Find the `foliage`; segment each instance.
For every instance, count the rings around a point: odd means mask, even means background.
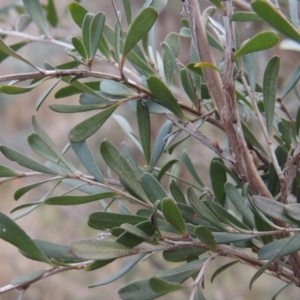
[[[130,0],[122,0],[126,22],[125,26],[113,0],[116,20],[114,27],[108,26],[104,12],[89,12],[79,1],[70,3],[68,8],[74,22],[81,30],[81,36],[67,37],[71,44],[51,38],[51,30],[61,24],[54,0],[42,6],[38,0],[23,0],[23,6],[12,5],[0,11],[4,20],[12,9],[20,15],[16,27],[11,30],[0,29],[0,62],[11,57],[27,65],[35,71],[0,76],[2,94],[17,95],[29,92],[47,81],[52,82],[36,101],[37,111],[56,88],[55,98],[59,99],[78,94],[79,102],[76,106],[62,103],[48,105],[51,110],[64,114],[94,111],[93,115],[73,127],[69,133],[67,146],[62,150],[53,142],[36,117],[32,117],[33,134],[28,137],[28,145],[44,162],[30,157],[8,146],[1,145],[0,150],[4,158],[30,170],[0,166],[1,183],[24,177],[33,177],[32,183],[15,190],[16,201],[30,191],[50,182],[54,187],[38,201],[22,204],[14,208],[12,218],[0,212],[0,238],[14,245],[26,257],[49,264],[51,268],[14,279],[9,287],[0,288],[0,294],[13,289],[26,289],[36,281],[63,271],[73,269],[96,270],[126,255],[132,260],[114,276],[90,286],[97,287],[119,279],[143,259],[149,258],[152,253],[162,252],[165,261],[182,262],[180,266],[159,271],[148,278],[140,279],[128,284],[119,290],[120,299],[154,299],[162,295],[184,289],[189,291],[190,299],[204,299],[204,275],[212,260],[217,257],[227,256],[233,260],[215,271],[212,279],[239,261],[257,269],[249,287],[265,272],[286,282],[298,286],[300,281],[299,230],[299,143],[300,113],[292,114],[284,103],[287,96],[300,100],[296,86],[300,77],[299,66],[292,72],[279,93],[280,56],[273,56],[266,65],[261,86],[257,79],[256,57],[263,51],[275,47],[283,39],[294,42],[296,52],[300,43],[299,21],[294,12],[297,1],[290,1],[277,8],[268,0],[254,0],[250,6],[242,1],[209,1],[214,5],[201,12],[196,0],[183,0],[182,30],[178,33],[169,33],[162,44],[162,53],[158,50],[155,39],[158,15],[165,9],[167,1],[146,1],[137,15],[133,16]],[[16,221],[43,205],[87,205],[91,202],[98,202],[99,210],[90,214],[86,224],[103,234],[103,239],[97,237],[70,241],[69,246],[30,238]],[[98,142],[101,156],[110,171],[105,174],[96,163],[99,154],[90,150],[87,140],[98,132],[110,118],[115,118],[130,139],[143,155],[142,166],[126,143],[121,150],[107,138]],[[42,67],[36,66],[17,51],[33,41],[63,46],[69,58],[64,64],[53,66],[49,57]],[[197,147],[199,141],[217,155],[210,161],[206,159],[208,175],[197,167],[198,156],[189,156],[190,146]],[[239,40],[239,30],[241,22],[259,22],[270,29],[260,30],[247,40]],[[137,117],[137,133],[130,121],[115,113],[120,106],[129,106]],[[180,62],[181,38],[190,40],[189,61],[185,63]],[[164,122],[153,141],[152,114],[160,114]],[[30,36],[25,30],[33,22],[43,36]],[[83,174],[68,154],[72,150],[87,172]],[[103,64],[108,64],[117,71],[111,74],[100,71]],[[18,36],[21,42],[11,45],[6,42],[10,35]],[[114,202],[121,203],[120,211],[113,211],[109,206]],[[261,136],[254,133],[251,127],[254,122],[258,123]],[[173,150],[185,148],[181,156],[174,159]],[[222,137],[217,141],[214,128],[220,129]],[[214,59],[212,48],[220,52]],[[187,172],[178,173],[178,168],[184,168]],[[204,124],[212,130],[202,130]],[[184,283],[192,278],[192,284]]]

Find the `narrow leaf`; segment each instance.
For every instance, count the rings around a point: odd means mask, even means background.
[[[79,38],[75,37],[72,37],[72,43],[75,49],[81,56],[84,60],[87,60],[88,56],[87,52],[82,42]]]
[[[127,161],[124,157],[114,145],[108,140],[101,141],[100,151],[102,156],[106,163],[120,178],[124,183],[142,199],[147,202],[150,202],[135,174]]]
[[[61,80],[60,78],[58,79],[45,90],[38,99],[36,103],[36,110],[38,111],[40,107],[44,101],[56,86]]]
[[[2,165],[0,165],[0,178],[3,177],[17,177],[22,176],[23,173],[19,171],[13,169]]]
[[[74,173],[78,172],[76,170],[76,169],[65,157],[54,143],[48,135],[42,128],[37,121],[34,115],[32,118],[32,124],[34,129],[37,134],[44,142],[49,148],[65,166],[67,168]]]
[[[164,215],[164,216],[170,224],[184,236],[186,237],[189,236],[189,235],[184,224],[184,221],[179,209],[175,202],[172,199],[168,198],[164,198],[161,204],[161,209]]]
[[[123,224],[126,223],[130,224],[135,225],[142,222],[147,221],[147,218],[141,216],[122,214],[118,214],[106,212],[93,212],[89,217],[88,225],[95,229],[102,230],[111,229],[115,227],[119,227]]]
[[[217,245],[213,235],[212,234],[210,230],[203,226],[198,226],[194,229],[194,233],[199,240],[204,244],[210,248],[210,250],[215,251],[213,252],[217,251]]]
[[[196,181],[201,187],[204,187],[204,185],[197,172],[195,167],[190,158],[185,150],[184,150],[182,154],[182,158],[185,165],[189,171],[190,173]]]
[[[232,266],[233,265],[237,263],[238,263],[238,261],[234,261],[229,263],[224,265],[218,269],[214,272],[211,278],[211,282],[213,282],[214,279],[221,273]]]
[[[148,108],[147,104],[142,102],[143,101],[138,101],[137,104],[137,118],[139,131],[140,139],[144,154],[146,162],[148,167],[150,167],[151,151],[151,136],[150,117]]]
[[[80,196],[70,195],[58,196],[50,197],[43,203],[50,205],[78,205],[96,201],[103,199],[119,196],[119,193],[115,192],[104,192],[104,193],[89,195]]]
[[[22,228],[17,225],[14,221],[2,213],[0,211],[0,238],[4,240],[18,248],[23,251],[33,256],[37,260],[50,264],[50,262],[48,259],[41,251],[29,236],[25,232]]]
[[[89,58],[91,55],[91,44],[90,27],[94,16],[95,15],[91,13],[87,13],[84,18],[82,26],[82,41],[85,48],[86,52]]]
[[[78,2],[72,1],[69,5],[69,9],[72,17],[75,23],[81,28],[82,26],[85,15],[88,13],[88,10],[86,9],[80,4]]]
[[[15,161],[20,165],[35,171],[48,174],[58,174],[57,172],[45,166],[30,158],[26,156],[20,152],[8,147],[4,146],[0,146],[0,150],[5,157],[12,161]]]
[[[266,68],[264,73],[263,84],[263,89],[264,105],[266,121],[267,130],[270,137],[272,131],[275,106],[276,99],[277,83],[279,69],[280,59],[278,56],[273,56],[269,61]]]
[[[300,34],[287,19],[280,11],[278,8],[273,5],[270,1],[266,0],[256,0],[251,3],[252,8],[257,14],[259,16],[265,21],[268,23],[280,32],[290,38],[296,41],[300,42]]]
[[[166,144],[165,137],[171,132],[172,126],[172,122],[168,120],[162,125],[157,135],[153,148],[151,158],[151,170],[153,170],[162,154],[165,148]]]
[[[131,8],[130,0],[122,0],[125,13],[127,24],[128,25],[130,25],[132,21]]]
[[[184,121],[185,117],[177,101],[177,100],[167,86],[158,78],[154,76],[150,76],[147,80],[147,83],[155,99],[163,106],[167,108],[175,115],[181,120]]]
[[[0,37],[0,51],[4,53],[9,56],[11,56],[17,59],[22,61],[28,65],[29,65],[35,69],[38,69],[36,70],[40,71],[40,69],[21,56],[19,55],[8,46],[4,43],[4,42]]]
[[[215,158],[211,161],[210,168],[210,172],[211,182],[215,198],[223,207],[225,205],[226,195],[224,187],[224,183],[225,184],[227,179],[226,172],[223,168],[220,167],[220,164],[214,162],[218,161],[222,163],[224,162],[219,158]]]
[[[235,59],[241,56],[246,54],[260,51],[268,49],[273,47],[277,44],[279,40],[278,36],[274,32],[270,31],[263,31],[254,36],[243,45],[241,47],[235,54],[234,57]]]
[[[35,272],[14,278],[11,282],[12,285],[20,285],[32,282],[33,281],[35,281],[41,277],[46,273],[46,270],[40,270]]]
[[[145,34],[147,34],[154,24],[156,20],[157,16],[157,13],[153,8],[149,7],[141,11],[132,23],[128,31],[127,37],[126,38],[124,44],[122,55],[125,58],[134,46],[142,39]]]
[[[79,257],[84,259],[99,260],[105,260],[123,257],[126,256],[133,255],[138,253],[138,249],[132,249],[115,242],[103,240],[84,239],[86,240],[79,240],[70,242],[70,249],[73,254]]]
[[[116,274],[106,279],[99,282],[93,284],[88,287],[90,288],[96,287],[108,284],[122,277],[128,272],[139,262],[147,255],[145,254],[141,254],[143,255],[138,255],[137,257],[133,259],[127,264]]]
[[[52,25],[50,26],[56,27],[58,23],[58,19],[57,12],[55,5],[54,0],[48,0],[47,11],[47,15],[46,15],[48,22]]]
[[[132,96],[137,94],[133,91],[133,90],[118,82],[111,80],[103,80],[100,85],[100,90],[109,95],[120,96]]]
[[[81,162],[90,173],[95,177],[97,181],[101,183],[105,183],[105,180],[97,165],[95,160],[88,147],[85,141],[78,143],[73,143],[71,142],[70,144],[73,150],[74,151]]]
[[[233,22],[252,22],[263,21],[263,19],[259,17],[256,13],[252,12],[238,11],[233,13],[230,19]]]
[[[149,281],[150,286],[152,290],[156,293],[161,294],[169,293],[187,288],[181,284],[169,282],[163,279],[155,277],[151,277]]]
[[[105,22],[105,14],[101,12],[98,12],[93,18],[90,27],[90,33],[89,31],[90,37],[90,47],[89,60],[93,60],[99,45],[100,40],[104,26]]]
[[[206,62],[197,62],[199,63],[195,63],[194,67],[197,68],[207,68],[220,72],[220,70],[213,64]]]
[[[38,27],[42,33],[42,34],[47,35],[48,35],[48,31],[47,24],[43,8],[39,0],[23,0],[24,5],[28,14],[29,14],[31,18]]]
[[[292,90],[299,80],[300,78],[300,66],[298,66],[289,78],[284,87],[282,91],[281,96],[282,99]]]
[[[77,125],[70,131],[69,136],[70,141],[74,143],[79,143],[86,140],[88,138],[100,129],[101,127],[112,114],[116,109],[119,105],[118,103],[114,105],[113,105],[97,114],[83,121]]]
[[[168,196],[167,195],[161,184],[159,182],[153,175],[147,172],[146,172],[142,175],[141,180],[142,186],[144,190],[148,197],[151,201],[153,203],[157,200],[161,200]]]

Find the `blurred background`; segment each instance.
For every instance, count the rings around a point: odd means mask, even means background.
[[[0,94],[0,143],[19,150],[39,160],[27,145],[27,136],[32,133],[31,118],[33,114],[46,131],[60,148],[66,146],[68,131],[74,126],[92,113],[68,114],[64,115],[51,111],[47,106],[52,103],[77,104],[79,96],[56,100],[53,95],[62,84],[54,90],[37,112],[35,107],[36,101],[50,83],[46,82],[27,94],[12,96]],[[177,264],[164,262],[160,254],[156,254],[146,261],[139,264],[125,276],[110,285],[89,289],[89,285],[114,275],[129,259],[121,259],[101,269],[92,272],[72,271],[59,274],[33,284],[25,294],[24,299],[62,300],[71,299],[78,300],[119,299],[117,291],[125,284],[135,279],[147,278],[157,270],[167,267],[175,267]],[[89,213],[101,209],[95,202],[91,204],[71,207],[41,206],[30,214],[18,220],[18,224],[34,239],[41,239],[67,245],[71,240],[90,237],[94,239],[98,235],[97,231],[86,226]],[[255,283],[251,291],[248,287],[250,280],[257,270],[238,264],[218,276],[211,285],[210,281],[211,275],[218,267],[231,261],[225,258],[217,258],[207,270],[204,293],[208,300],[235,300],[270,299],[284,283],[265,274]],[[39,270],[48,266],[27,259],[17,252],[16,248],[0,239],[0,286],[5,286],[15,277]],[[50,187],[46,185],[26,194],[16,203],[13,196],[15,190],[33,181],[29,179],[20,179],[0,184],[0,211],[8,215],[13,208],[22,203],[38,201]],[[106,172],[99,151],[99,142],[106,137],[119,146],[124,139],[143,166],[142,156],[114,120],[110,120],[89,141],[89,145],[93,152],[101,169]],[[45,60],[54,65],[70,60],[60,46],[42,43],[31,43],[18,52],[41,68]],[[180,0],[172,0],[160,15],[158,21],[157,43],[159,46],[168,33],[173,31],[178,33],[181,27],[181,19],[182,5]],[[70,43],[71,36],[80,36],[80,31],[71,18],[66,6],[72,1],[54,0],[59,15],[60,23],[56,29],[50,29],[53,38]],[[300,62],[299,53],[291,51],[281,51],[277,48],[260,54],[258,64],[261,72],[272,55],[280,53],[281,61],[279,88],[287,77]],[[213,154],[200,144],[190,141],[175,152],[174,157],[185,148],[203,175],[208,172],[208,163]],[[82,0],[81,3],[91,12],[104,11],[106,15],[107,24],[114,25],[115,19],[111,1],[100,1]],[[31,71],[26,65],[10,57],[0,65],[0,75]],[[0,14],[0,28],[11,28],[15,26],[18,16],[14,10],[9,10],[8,16]],[[244,40],[254,35],[257,30],[261,30],[261,24],[251,24],[245,23],[239,29],[241,39]],[[291,285],[276,299],[298,299],[299,290]],[[179,60],[184,64],[188,62],[189,40],[182,38],[182,47]],[[136,128],[136,118],[133,112],[123,106],[116,113],[131,119],[131,127]],[[153,138],[165,120],[163,116],[152,116]],[[176,292],[160,299],[187,299],[189,294],[185,292]],[[17,299],[20,291],[13,291],[0,296],[1,300]],[[144,1],[132,0],[133,16],[137,14]],[[0,4],[0,11],[10,5],[16,3],[22,4],[22,1],[2,0]],[[25,33],[39,35],[38,29],[32,23]],[[19,38],[9,36],[5,39],[9,45],[18,42]],[[122,0],[115,0],[116,8],[123,12]],[[108,66],[99,65],[100,71],[113,72]],[[4,157],[0,155],[0,164],[15,166],[6,161]],[[209,5],[209,1],[199,1],[204,9]],[[294,107],[293,99],[287,99],[287,106]],[[210,186],[209,178],[202,177],[205,183]],[[262,82],[262,74],[258,73],[258,81]],[[220,137],[220,132],[215,131],[216,140]],[[208,126],[204,130],[215,130]],[[47,1],[41,1],[44,5]]]

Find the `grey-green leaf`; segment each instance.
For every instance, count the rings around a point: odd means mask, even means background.
[[[184,224],[184,221],[180,211],[175,201],[169,198],[164,198],[161,204],[161,209],[164,215],[164,216],[170,224],[184,236],[186,237],[189,236],[189,235],[186,228]]]
[[[180,119],[180,120],[185,121],[185,117],[177,101],[177,100],[167,86],[158,78],[154,76],[150,76],[147,80],[147,83],[151,92],[156,100],[163,106],[169,109],[174,115]]]
[[[39,0],[23,0],[24,5],[28,14],[29,14],[31,18],[35,23],[44,35],[48,35],[48,32],[47,23],[43,8]]]
[[[20,152],[8,147],[2,145],[1,147],[0,145],[0,150],[5,157],[12,161],[15,161],[20,165],[35,171],[48,174],[57,174],[59,173],[45,166],[30,158],[26,156]]]
[[[26,233],[22,228],[18,226],[15,222],[4,214],[0,212],[0,238],[4,240],[18,248],[23,251],[33,256],[37,260],[51,264],[50,260],[45,256],[33,241]]]
[[[22,176],[23,173],[19,171],[13,169],[2,165],[0,165],[0,178],[3,177],[15,177]]]
[[[152,290],[156,293],[161,294],[169,293],[187,288],[185,286],[177,283],[169,282],[163,279],[156,277],[151,277],[149,281],[150,286]]]
[[[277,82],[279,70],[280,58],[277,56],[273,56],[269,61],[266,68],[264,73],[263,84],[263,91],[264,105],[267,129],[269,136],[272,134],[273,120],[274,116],[276,96],[277,86]]]
[[[132,96],[137,94],[133,91],[133,90],[122,84],[118,82],[111,80],[103,80],[100,85],[100,87],[101,91],[109,95],[118,96]]]
[[[137,118],[140,137],[140,139],[144,154],[147,165],[150,169],[151,149],[151,136],[150,117],[148,108],[147,104],[141,101],[137,101]]]
[[[147,34],[154,24],[156,20],[157,16],[157,12],[152,8],[151,7],[147,7],[139,13],[132,23],[128,31],[127,37],[126,38],[124,44],[122,55],[125,58],[134,46],[142,39],[145,34]]]
[[[100,149],[102,156],[106,163],[120,178],[131,190],[145,201],[150,202],[144,191],[134,172],[127,161],[124,157],[114,145],[108,140],[104,140],[101,144]]]
[[[132,249],[115,242],[111,241],[90,239],[80,240],[70,242],[70,249],[73,254],[79,257],[84,259],[99,260],[104,260],[118,258],[126,256],[133,255],[138,253],[138,249]]]
[[[217,249],[217,245],[213,235],[210,230],[203,226],[198,226],[194,229],[194,233],[199,240],[213,251],[215,252]]]
[[[69,136],[70,141],[74,143],[79,143],[86,140],[88,138],[92,135],[99,130],[99,129],[106,121],[109,118],[119,105],[119,103],[116,103],[118,104],[113,105],[97,114],[83,121],[77,125],[70,131]]]
[[[35,281],[41,277],[46,273],[46,270],[41,270],[28,274],[14,278],[11,282],[12,285],[21,285]]]

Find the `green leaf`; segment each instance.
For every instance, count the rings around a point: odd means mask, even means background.
[[[100,85],[100,90],[107,94],[117,96],[130,96],[137,95],[133,90],[118,82],[111,80],[103,80]]]
[[[123,224],[126,223],[130,224],[135,225],[142,222],[147,221],[147,218],[139,216],[133,215],[118,214],[106,212],[93,212],[89,217],[88,225],[95,229],[102,230],[111,229],[115,227],[119,227]]]
[[[68,245],[62,245],[42,240],[33,240],[35,244],[39,247],[45,256],[50,260],[54,260],[59,262],[68,264],[71,263],[76,263],[84,261],[84,260],[78,257],[77,257],[71,253]],[[30,254],[23,251],[20,251],[22,255],[30,259],[36,260],[36,258]]]
[[[90,27],[89,31],[90,39],[90,50],[88,59],[91,60],[93,60],[95,56],[102,34],[105,22],[105,14],[101,12],[98,12],[93,18]]]
[[[18,226],[15,222],[4,214],[0,212],[0,238],[4,240],[32,256],[37,260],[50,264],[51,263],[49,260],[41,251],[29,236],[25,232],[22,228]]]
[[[86,140],[88,138],[100,129],[101,127],[112,114],[116,109],[119,105],[119,103],[113,105],[97,114],[85,120],[78,124],[70,131],[69,136],[70,141],[74,143],[79,143]]]
[[[81,28],[82,26],[85,15],[88,13],[88,10],[83,7],[82,5],[77,2],[74,1],[69,4],[69,9],[72,17],[75,23]]]
[[[135,174],[127,161],[124,157],[114,145],[108,140],[101,141],[100,151],[102,156],[106,163],[120,178],[133,192],[146,202],[150,202]]]
[[[119,290],[119,295],[121,299],[128,300],[148,300],[155,299],[163,294],[158,294],[154,293],[150,286],[149,279],[145,279],[143,280],[139,280],[128,284]],[[155,277],[161,278],[168,281],[176,283],[182,283],[190,277],[197,271],[200,269],[203,263],[203,259],[201,260],[197,260],[183,265],[175,268],[159,271],[155,273]]]
[[[298,224],[297,222],[287,216],[285,212],[286,205],[283,204],[272,199],[267,198],[259,196],[254,196],[253,198],[253,202],[255,205],[260,211],[268,216],[281,221],[291,224]]]
[[[34,115],[32,118],[32,124],[34,129],[37,134],[44,142],[48,147],[56,156],[65,166],[67,168],[74,173],[77,173],[77,171],[75,167],[69,162],[54,143],[48,135],[42,128],[37,121]]]
[[[87,52],[81,40],[82,39],[80,39],[76,37],[72,37],[72,43],[75,49],[81,56],[84,60],[87,60],[88,56]]]
[[[131,25],[129,29],[124,43],[122,55],[124,59],[125,58],[131,50],[143,37],[143,36],[147,34],[154,24],[156,20],[157,16],[157,13],[153,8],[149,7],[144,9],[143,9],[134,20]]]
[[[259,33],[253,37],[241,46],[241,48],[235,53],[234,57],[235,59],[246,54],[260,51],[268,49],[273,47],[277,44],[279,40],[278,36],[274,32],[270,31],[264,31]]]
[[[218,72],[220,72],[220,71],[217,66],[211,63],[205,62],[197,62],[199,63],[195,63],[194,66],[196,68],[208,68],[214,70]]]
[[[97,181],[101,183],[105,183],[105,180],[101,172],[98,167],[98,166],[85,141],[78,143],[73,143],[71,142],[70,144],[73,150],[74,151],[81,162],[90,173],[90,174],[94,176]]]
[[[177,203],[186,203],[186,200],[182,190],[173,179],[169,187],[172,195]]]
[[[47,36],[48,35],[48,31],[47,24],[43,8],[39,0],[23,0],[24,5],[28,14],[29,14],[31,18],[38,27],[42,33],[43,34]]]
[[[120,194],[116,192],[106,192],[102,193],[89,195],[78,196],[72,195],[67,195],[50,197],[43,203],[50,205],[76,205],[83,204],[96,201],[103,199],[119,196],[120,196]]]
[[[20,177],[24,174],[21,172],[8,167],[1,165],[0,166],[0,178],[3,177]]]
[[[51,25],[51,26],[56,27],[58,23],[58,19],[57,12],[55,6],[54,0],[48,0],[47,11],[47,12],[46,16],[48,21]]]
[[[115,242],[103,240],[91,239],[85,239],[83,240],[72,241],[70,244],[70,251],[76,256],[84,259],[99,260],[105,260],[117,258],[137,254],[139,250],[130,248]]]
[[[108,105],[107,104],[89,105],[72,105],[56,104],[52,104],[48,107],[52,110],[59,113],[78,113],[96,110],[107,108]]]
[[[280,32],[290,38],[298,42],[300,42],[300,34],[280,11],[280,10],[267,0],[256,0],[251,3],[252,8],[257,14],[260,17]]]
[[[177,116],[180,120],[185,121],[185,117],[177,101],[177,100],[167,86],[158,78],[154,76],[150,76],[147,80],[147,83],[151,92],[156,100],[163,106],[169,109],[173,114]]]
[[[227,264],[224,265],[216,270],[213,274],[211,278],[211,282],[213,282],[214,279],[221,273],[229,268],[233,265],[237,263],[238,263],[238,261],[235,261],[231,262]]]
[[[169,223],[185,237],[189,236],[189,235],[184,224],[184,221],[179,209],[174,200],[173,200],[169,198],[164,198],[162,201],[161,205],[161,209],[163,213],[164,216]]]
[[[198,226],[194,229],[194,233],[199,240],[213,251],[217,251],[217,245],[213,235],[212,234],[210,230],[203,226]]]
[[[202,249],[195,247],[189,248],[191,247],[187,248],[182,248],[171,250],[167,250],[163,251],[163,256],[164,260],[171,262],[194,261],[192,260],[198,259],[199,255],[200,255],[206,252],[207,250]]]
[[[54,178],[47,179],[42,181],[36,182],[32,184],[24,186],[16,190],[14,194],[14,198],[16,201],[18,200],[25,194],[31,190],[41,185],[50,181],[53,181],[58,180],[62,177],[52,177]]]
[[[281,94],[281,99],[282,99],[292,90],[299,80],[300,78],[300,66],[298,66],[289,78],[284,87]]]
[[[90,29],[92,21],[94,17],[94,14],[90,13],[87,13],[84,18],[82,26],[82,42],[86,51],[86,52],[89,58],[91,54],[91,42]]]
[[[149,280],[149,282],[151,289],[155,292],[153,293],[163,294],[172,292],[180,290],[187,288],[181,284],[169,282],[163,279],[155,277],[151,277]]]
[[[241,122],[242,124],[242,128],[246,141],[255,147],[259,150],[264,154],[267,155],[266,151],[264,149],[257,139],[255,135],[247,125],[243,122]]]
[[[219,203],[223,206],[225,205],[226,197],[225,188],[224,190],[224,185],[226,182],[227,178],[225,170],[215,163],[216,161],[221,162],[223,161],[219,158],[215,158],[211,161],[210,168],[210,175],[212,187],[214,194],[215,197],[218,203]]]
[[[138,255],[137,257],[133,259],[127,264],[116,274],[110,277],[99,282],[93,284],[88,287],[91,288],[108,284],[122,277],[129,271],[139,262],[147,255],[145,254],[141,254],[143,255]]]
[[[5,157],[12,161],[15,161],[20,165],[35,171],[48,174],[57,174],[59,173],[45,166],[30,158],[26,156],[20,152],[8,147],[2,145],[1,147],[0,145],[0,150]]]
[[[132,21],[131,8],[130,0],[122,0],[125,13],[127,24],[128,25],[130,25]]]
[[[9,47],[11,50],[16,51],[20,49],[24,46],[27,45],[27,42],[20,42],[15,44],[14,44]],[[7,58],[11,55],[1,50],[0,53],[0,63],[1,63]]]
[[[48,160],[56,163],[58,162],[58,158],[57,157],[53,152],[47,145],[36,133],[33,133],[29,135],[27,139],[29,145],[34,152],[40,156]]]
[[[269,137],[272,133],[273,122],[275,107],[276,98],[277,84],[278,74],[279,70],[280,58],[277,56],[273,56],[269,61],[266,68],[264,73],[263,84],[263,90],[264,104],[266,123],[268,133]]]
[[[197,172],[195,167],[190,158],[185,150],[184,150],[182,154],[182,158],[185,165],[189,171],[192,176],[201,187],[204,187],[204,185]]]
[[[35,281],[41,277],[46,273],[46,270],[41,270],[28,274],[14,278],[11,282],[12,285],[23,285],[27,283],[29,283]]]
[[[163,53],[162,53],[164,72],[167,84],[170,85],[172,84],[174,71],[179,72],[179,67],[178,69],[176,58],[172,52],[170,48],[166,43],[162,43],[161,45],[163,49]]]
[[[252,22],[263,21],[263,19],[259,17],[256,13],[252,12],[238,11],[233,13],[230,19],[230,21],[235,22]]]
[[[213,232],[212,234],[217,244],[228,244],[237,242],[250,240],[256,237],[258,235],[250,234],[229,233],[225,232]]]
[[[153,203],[157,200],[161,200],[168,196],[167,195],[161,184],[159,182],[153,175],[147,172],[146,172],[142,175],[141,180],[142,186],[145,192],[152,203]]]
[[[139,131],[140,139],[144,154],[146,162],[148,167],[150,167],[151,151],[151,130],[150,117],[148,108],[147,104],[141,101],[137,101],[137,118]]]
[[[143,231],[136,227],[136,226],[126,223],[123,224],[119,227],[123,229],[132,235],[141,239],[145,241],[147,241],[151,240],[151,237]]]
[[[164,140],[165,137],[171,132],[172,126],[172,122],[168,120],[161,126],[156,138],[153,148],[151,158],[151,170],[153,170],[162,154],[165,148],[166,144],[166,143]]]
[[[185,92],[188,96],[190,100],[191,100],[193,104],[196,104],[196,100],[197,100],[195,89],[192,82],[192,79],[187,69],[183,68],[180,71],[181,82]]]
[[[226,183],[225,186],[225,191],[227,196],[232,203],[236,208],[239,213],[243,216],[243,220],[246,224],[248,226],[251,228],[255,228],[255,223],[254,221],[253,214],[249,207],[247,207],[246,200],[231,183]]]
[[[179,162],[177,159],[173,159],[173,160],[168,161],[160,170],[157,176],[157,180],[160,181],[161,181],[161,180],[170,168],[174,166],[175,164]]]

